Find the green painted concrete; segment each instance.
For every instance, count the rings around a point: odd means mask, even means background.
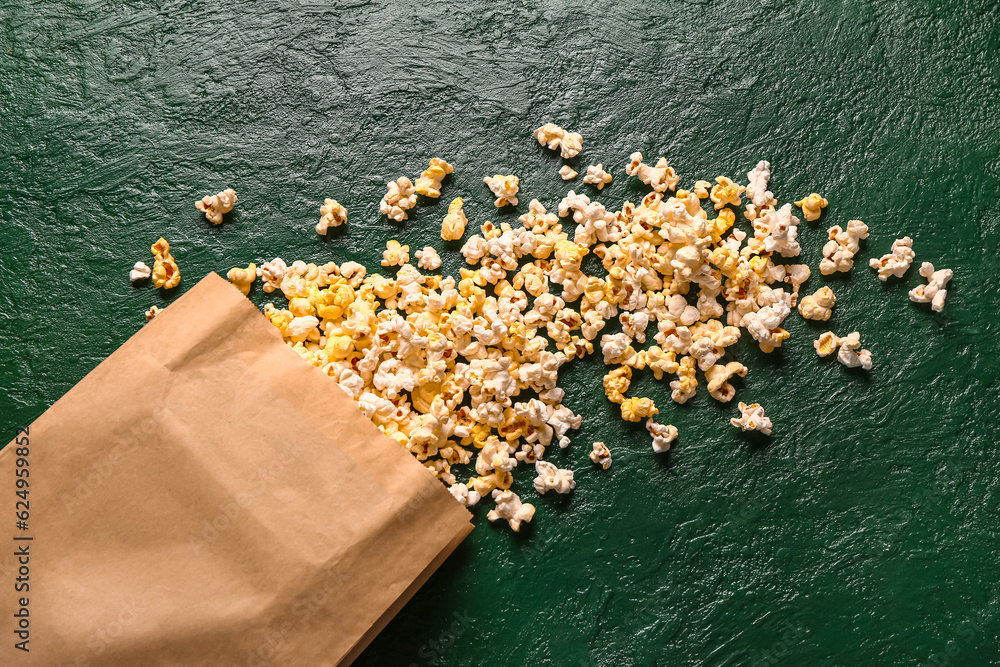
[[[556,175],[560,160],[534,143],[530,130],[553,120],[586,137],[578,165],[603,162],[617,179],[596,198],[612,207],[643,194],[622,172],[629,152],[668,156],[686,183],[724,173],[741,181],[759,158],[773,162],[772,190],[783,203],[818,189],[832,201],[821,221],[799,227],[804,259],[815,269],[809,291],[830,283],[840,298],[829,326],[840,333],[859,329],[876,362],[870,374],[818,360],[810,343],[826,326],[789,318],[792,337],[778,353],[763,355],[745,338],[734,354],[751,368],[736,399],[763,402],[777,429],[770,441],[738,434],[726,421],[737,412],[700,394],[688,407],[670,405],[666,385],[640,380],[682,434],[669,455],[654,456],[644,431],[621,423],[598,389],[603,366],[594,358],[566,370],[567,403],[586,417],[572,447],[553,458],[577,471],[578,488],[569,498],[535,498],[526,473],[514,487],[538,506],[535,523],[519,536],[485,521],[485,507],[477,509],[477,529],[360,658],[358,665],[886,665],[998,663],[997,475],[999,230],[1000,18],[996,4],[958,1],[889,3],[834,2],[498,3],[266,2],[245,3],[0,0],[0,335],[0,428],[5,434],[36,417],[144,324],[143,311],[177,297],[130,286],[125,274],[161,234],[170,240],[184,277],[179,294],[207,272],[271,258],[376,262],[386,239],[442,247],[436,233],[450,197],[464,195],[471,222],[512,219],[516,212],[496,213],[481,178],[499,171],[521,175],[522,211],[533,196],[552,206],[569,188]],[[918,260],[955,270],[946,309],[939,315],[905,297],[919,275],[880,284],[865,264],[905,233],[913,237]],[[404,225],[388,222],[376,212],[386,179],[417,174],[435,154],[457,166],[441,201],[418,209]],[[872,230],[852,275],[822,278],[816,270],[827,226],[862,218]],[[233,186],[241,200],[223,226],[212,227],[192,206],[196,197]],[[323,198],[336,197],[350,209],[349,228],[323,241],[312,231]],[[609,443],[615,458],[611,471],[596,471],[585,456],[597,438]],[[450,251],[443,270],[457,271],[461,257]]]

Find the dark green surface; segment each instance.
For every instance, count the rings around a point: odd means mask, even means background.
[[[767,357],[745,338],[735,354],[751,368],[736,399],[763,403],[777,430],[770,442],[742,436],[726,422],[737,410],[700,395],[687,407],[671,405],[665,385],[641,381],[682,434],[670,455],[654,456],[644,431],[622,425],[598,388],[603,366],[595,359],[566,370],[567,404],[586,415],[572,447],[553,459],[577,471],[578,488],[570,498],[536,498],[524,470],[514,488],[538,506],[535,523],[518,536],[485,521],[486,507],[477,508],[476,530],[357,662],[361,665],[495,665],[992,664],[1000,662],[996,557],[999,459],[995,451],[998,305],[999,18],[995,3],[947,2],[875,7],[865,3],[730,2],[711,4],[490,3],[487,8],[436,3],[228,3],[12,2],[0,0],[0,213],[1,431],[31,421],[143,325],[143,310],[176,297],[129,285],[125,274],[161,234],[171,241],[187,288],[206,272],[272,258],[376,262],[386,239],[442,247],[436,233],[450,197],[464,195],[471,226],[516,215],[495,212],[481,177],[498,172],[521,176],[521,212],[533,196],[551,206],[570,188],[555,175],[560,162],[529,135],[543,121],[556,121],[586,138],[579,164],[603,162],[617,178],[597,199],[611,206],[643,195],[622,171],[629,152],[668,156],[686,184],[723,173],[741,181],[759,158],[773,162],[772,189],[783,203],[818,189],[832,201],[821,221],[800,226],[803,257],[814,269],[809,291],[829,282],[839,297],[830,329],[860,332],[876,363],[869,374],[817,359],[810,340],[827,327],[789,317],[790,342]],[[944,313],[935,314],[905,298],[920,276],[880,284],[865,264],[905,233],[913,237],[917,259],[956,271]],[[441,202],[420,208],[408,223],[392,224],[376,213],[386,179],[418,173],[437,154],[457,167]],[[872,231],[852,275],[822,278],[816,270],[826,227],[858,216]],[[233,186],[241,200],[223,226],[213,227],[192,207],[196,197]],[[313,231],[322,199],[333,196],[351,210],[348,229],[324,242]],[[597,472],[585,457],[594,439],[608,441],[615,459],[611,471]],[[443,269],[456,271],[461,257],[452,251]]]

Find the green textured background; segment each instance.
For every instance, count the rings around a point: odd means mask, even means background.
[[[521,176],[521,213],[535,196],[551,207],[571,187],[555,175],[561,161],[529,135],[541,122],[556,121],[586,138],[578,166],[603,162],[616,178],[597,198],[612,207],[644,193],[622,170],[630,152],[667,156],[686,184],[723,173],[741,181],[759,158],[773,162],[772,189],[783,203],[818,189],[832,201],[819,223],[801,224],[802,259],[814,267],[809,292],[828,282],[840,298],[829,327],[842,333],[858,329],[876,364],[869,374],[817,359],[810,341],[827,326],[789,317],[790,342],[770,356],[742,339],[735,354],[751,368],[736,398],[764,404],[777,429],[770,441],[742,435],[726,423],[736,405],[719,406],[703,393],[683,408],[669,402],[667,387],[644,377],[637,387],[655,398],[682,435],[669,455],[655,456],[644,431],[621,423],[599,388],[602,364],[595,358],[564,371],[567,404],[586,415],[572,446],[553,459],[577,471],[578,488],[570,497],[536,497],[523,470],[514,488],[538,506],[535,523],[519,535],[485,521],[486,507],[476,508],[476,530],[360,658],[359,665],[997,664],[1000,604],[996,555],[998,531],[997,376],[1000,81],[1000,16],[994,3],[950,1],[874,5],[865,2],[575,3],[417,3],[0,1],[0,334],[0,432],[31,421],[144,324],[143,310],[177,296],[130,286],[125,274],[161,234],[171,241],[184,278],[178,294],[209,271],[272,258],[376,262],[386,239],[442,247],[437,231],[450,198],[464,195],[472,230],[486,219],[512,220],[517,212],[496,212],[481,177],[501,171]],[[901,280],[880,283],[865,264],[905,233],[913,237],[917,259],[956,271],[943,314],[908,301],[905,291],[921,282],[915,267]],[[416,174],[437,154],[457,167],[440,202],[421,205],[404,225],[388,222],[376,212],[386,179]],[[822,278],[816,269],[828,226],[858,216],[872,233],[851,275]],[[219,227],[212,226],[192,207],[195,199],[231,185],[240,195],[236,211]],[[323,198],[335,197],[350,209],[349,226],[324,241],[313,230]],[[595,439],[608,441],[615,459],[611,471],[596,471],[586,457]],[[443,270],[457,271],[461,256],[449,252]]]

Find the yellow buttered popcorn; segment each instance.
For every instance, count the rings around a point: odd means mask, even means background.
[[[710,198],[713,203],[716,210],[723,208],[726,204],[736,207],[740,207],[742,200],[742,194],[746,189],[725,176],[720,176],[715,179],[717,184],[713,186],[710,192]]]
[[[800,200],[795,202],[795,205],[801,208],[803,212],[803,216],[807,222],[811,222],[817,220],[821,215],[822,209],[828,206],[829,201],[815,192]]]
[[[227,278],[243,295],[248,295],[252,285],[256,279],[257,275],[256,271],[257,267],[254,263],[250,263],[246,269],[237,267],[230,269],[227,273]]]
[[[632,372],[632,368],[628,366],[621,366],[614,369],[604,376],[603,384],[606,395],[611,402],[621,404],[626,400],[624,394],[628,389],[631,382]]]
[[[653,400],[645,397],[632,397],[624,400],[621,404],[621,413],[624,420],[632,422],[637,422],[651,417],[659,413]]]
[[[464,200],[460,197],[453,199],[449,206],[448,212],[443,221],[440,235],[443,240],[450,241],[459,240],[464,235],[468,221],[463,209]]]
[[[162,237],[150,247],[155,259],[154,266],[152,270],[152,279],[154,286],[158,288],[169,289],[177,286],[181,279],[179,268],[170,252],[170,244]]]
[[[409,245],[401,245],[397,240],[391,240],[387,242],[386,250],[383,253],[382,266],[390,267],[391,266],[401,266],[409,261]]]
[[[436,157],[429,160],[429,166],[417,179],[415,186],[415,191],[421,195],[433,198],[438,198],[441,194],[442,181],[446,176],[454,171],[454,167],[444,160]]]

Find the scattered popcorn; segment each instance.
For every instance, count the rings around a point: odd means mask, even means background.
[[[749,369],[738,361],[733,361],[723,365],[715,364],[705,371],[708,393],[716,400],[722,402],[729,402],[735,395],[735,388],[728,382],[733,376],[744,377]]]
[[[142,261],[138,261],[134,265],[129,274],[129,280],[134,283],[135,282],[148,279],[151,274],[151,268]]]
[[[872,366],[871,353],[866,349],[860,349],[860,336],[859,332],[854,332],[843,338],[839,337],[831,331],[822,334],[814,343],[814,347],[820,357],[827,357],[837,350],[837,358],[839,362],[848,367],[861,367],[865,370],[870,370]]]
[[[481,498],[480,494],[474,490],[470,490],[466,484],[455,483],[449,487],[449,491],[464,507],[471,507],[477,504]]]
[[[842,229],[838,224],[828,229],[829,241],[823,246],[823,258],[820,263],[820,272],[824,275],[830,275],[836,272],[848,272],[853,266],[853,257],[859,250],[859,240],[868,238],[868,226],[860,220],[850,220],[846,229]]]
[[[593,450],[589,456],[592,462],[601,466],[605,470],[609,469],[612,463],[612,459],[610,451],[604,442],[593,442]]]
[[[814,293],[803,298],[798,305],[798,309],[803,318],[811,320],[826,321],[832,316],[832,308],[836,302],[836,297],[829,286],[823,286]]]
[[[759,431],[765,435],[772,435],[772,422],[765,414],[764,410],[760,405],[755,403],[748,405],[740,401],[738,407],[741,413],[740,418],[732,418],[730,421],[732,425],[741,428],[742,431],[755,430]]]
[[[745,191],[748,201],[744,214],[746,218],[752,221],[756,219],[760,212],[769,208],[773,208],[778,204],[772,192],[767,189],[771,175],[771,167],[768,161],[760,160],[754,169],[747,173],[748,183]],[[706,188],[710,185],[706,182],[699,182],[704,183]],[[699,198],[706,198],[707,194],[703,197],[699,194]]]
[[[902,277],[909,268],[915,256],[912,246],[912,239],[906,236],[902,238],[894,240],[889,254],[885,254],[879,259],[872,258],[869,262],[870,267],[877,270],[880,281],[886,281],[889,276]]]
[[[334,199],[326,198],[320,209],[321,216],[320,220],[315,229],[320,235],[326,235],[328,230],[332,227],[337,227],[346,224],[348,215],[347,209]]]
[[[563,165],[558,172],[563,180],[572,180],[578,176],[578,172],[568,165]]]
[[[565,494],[575,489],[576,483],[574,479],[574,474],[571,470],[561,469],[549,462],[540,460],[535,462],[535,467],[537,476],[534,481],[534,488],[540,494],[544,494],[548,491],[553,490],[560,494]]]
[[[582,149],[583,140],[580,134],[569,132],[554,124],[547,123],[535,130],[533,134],[540,144],[554,150],[558,149],[562,158],[571,158],[577,156]]]
[[[270,293],[279,288],[282,281],[288,268],[284,261],[280,258],[276,258],[269,262],[265,262],[256,269],[257,275],[263,279],[263,292]]]
[[[663,453],[669,450],[671,444],[678,436],[678,429],[672,425],[664,425],[657,423],[650,417],[646,422],[646,428],[652,437],[652,448],[655,453]]]
[[[727,204],[736,207],[740,206],[742,199],[742,194],[746,189],[725,176],[720,176],[715,179],[717,184],[711,188],[710,198],[713,203],[716,210],[722,209]]]
[[[417,179],[415,186],[416,193],[427,197],[436,198],[440,197],[442,184],[442,181],[446,176],[454,171],[454,167],[444,160],[436,157],[429,160],[429,166]]]
[[[925,285],[920,285],[909,291],[909,300],[920,303],[931,303],[931,309],[936,312],[942,312],[947,294],[945,287],[953,277],[953,270],[947,269],[935,270],[933,264],[929,262],[923,262],[918,273],[929,282]]]
[[[707,199],[710,195],[710,189],[712,186],[710,182],[703,180],[697,180],[693,189],[696,195],[699,199]]]
[[[613,177],[605,171],[602,164],[588,166],[587,173],[584,177],[583,183],[595,185],[598,190],[602,190],[604,186],[612,181]]]
[[[157,316],[161,309],[155,305],[145,312],[145,317],[147,321],[151,321]]]
[[[201,211],[210,222],[217,225],[221,223],[223,214],[230,212],[238,198],[233,189],[227,189],[215,195],[207,195],[195,204],[197,210]]]
[[[621,413],[624,420],[632,422],[638,422],[644,419],[651,417],[659,412],[651,398],[642,398],[629,398],[624,400],[621,404]]]
[[[227,274],[227,278],[244,296],[248,295],[252,285],[257,276],[257,268],[254,263],[250,263],[246,269],[236,267],[229,270]]]
[[[463,209],[464,200],[460,196],[451,202],[447,213],[442,223],[441,238],[446,241],[459,240],[464,234],[468,221]]]
[[[626,173],[630,176],[635,176],[642,182],[651,186],[653,190],[660,193],[676,189],[679,179],[674,169],[669,167],[665,158],[660,157],[654,167],[642,163],[643,157],[640,152],[635,152],[630,157],[630,162],[626,167]]]
[[[441,265],[442,261],[437,251],[432,247],[426,246],[421,250],[419,250],[414,254],[418,261],[418,267],[427,270],[437,270]]]
[[[820,217],[822,211],[828,204],[828,200],[817,193],[813,193],[808,196],[800,200],[795,202],[795,205],[801,208],[803,212],[803,216],[808,223],[816,220]]]
[[[401,266],[409,262],[409,245],[401,245],[397,240],[389,240],[386,245],[386,249],[383,254],[382,266],[390,267],[391,266]]]
[[[516,206],[518,203],[517,195],[519,188],[519,177],[512,175],[505,176],[497,174],[492,177],[484,177],[483,181],[493,193],[496,198],[494,203],[497,208],[510,204]]]
[[[522,503],[519,497],[510,490],[494,489],[492,495],[497,504],[496,509],[489,511],[486,518],[491,522],[501,519],[507,520],[512,530],[518,532],[522,522],[530,522],[534,515],[535,507],[528,503]]]
[[[169,289],[177,286],[181,279],[179,269],[174,259],[170,253],[170,245],[162,236],[156,243],[151,246],[151,251],[155,258],[154,266],[151,272],[152,279],[154,286],[158,288]]]
[[[387,185],[387,192],[380,202],[379,212],[396,221],[403,221],[408,219],[406,211],[416,206],[416,191],[411,181],[404,175],[394,181],[390,181]]]

